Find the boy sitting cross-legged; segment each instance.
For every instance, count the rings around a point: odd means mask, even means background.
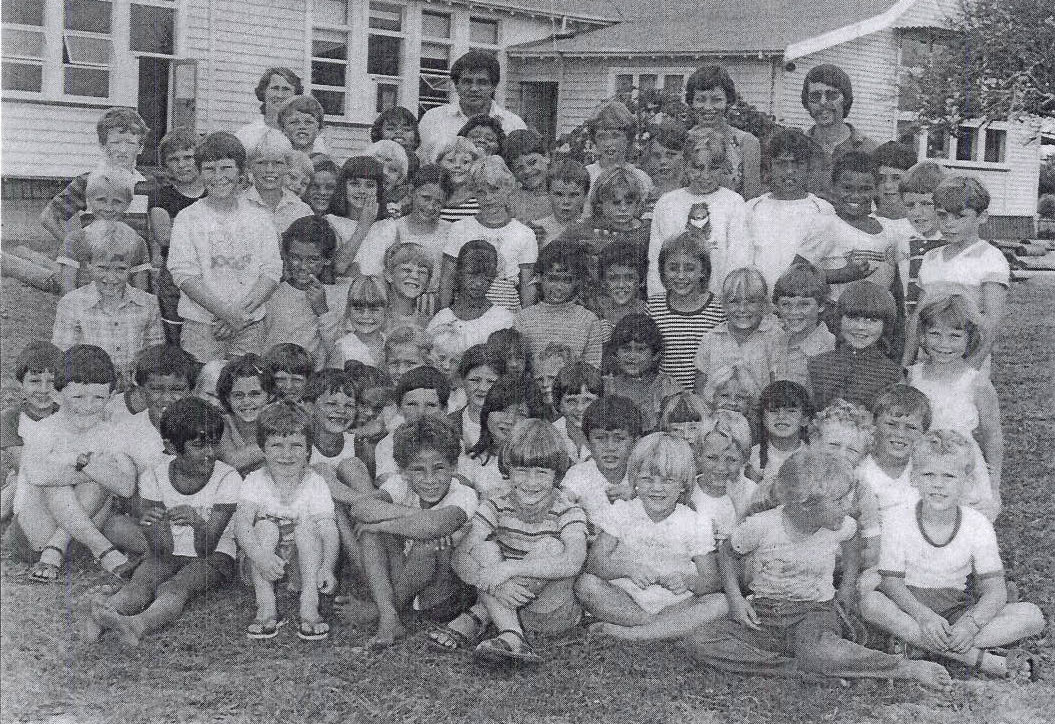
[[[304,640],[322,640],[329,636],[329,624],[323,620],[319,610],[319,594],[331,594],[336,587],[335,568],[339,547],[333,500],[322,477],[308,467],[313,438],[311,419],[301,407],[287,400],[266,406],[257,420],[257,441],[264,454],[264,467],[249,474],[243,483],[234,520],[237,541],[249,560],[257,607],[255,619],[247,626],[246,635],[254,640],[275,638],[282,620],[277,609],[274,585],[287,574],[286,565],[294,560],[299,577],[299,624],[297,635]]]
[[[237,471],[217,459],[218,444],[225,424],[221,410],[195,397],[174,402],[162,415],[159,429],[170,453],[161,464],[146,472],[139,481],[144,513],[139,521],[150,550],[129,581],[115,596],[91,602],[90,617],[83,622],[82,637],[94,641],[107,629],[114,631],[122,645],[136,647],[144,635],[176,620],[191,598],[221,585],[234,574],[236,549],[233,528],[229,524],[237,503],[242,480]]]
[[[993,676],[1036,680],[1035,660],[1019,648],[999,655],[987,649],[1009,645],[1045,630],[1043,614],[1034,603],[1008,603],[1004,572],[993,527],[982,514],[959,503],[969,490],[974,454],[967,440],[956,431],[936,430],[924,434],[912,455],[912,479],[919,491],[919,501],[896,510],[885,518],[879,568],[882,579],[878,590],[864,595],[861,606],[863,617],[904,641]],[[973,576],[973,584],[968,589],[967,576]]]
[[[403,422],[413,422],[424,416],[444,416],[450,393],[450,384],[445,376],[432,366],[420,366],[405,373],[396,385],[395,400]],[[375,448],[375,482],[380,486],[388,477],[397,473],[398,467],[394,455],[395,435],[393,431],[382,439]]]
[[[452,572],[450,561],[453,545],[459,542],[478,504],[477,493],[455,474],[461,444],[457,432],[447,420],[436,416],[425,416],[401,426],[395,433],[394,455],[400,474],[388,478],[377,491],[351,505],[361,546],[361,561],[379,619],[378,628],[370,643],[371,647],[386,647],[406,633],[400,617],[413,608],[435,623],[449,621],[463,611],[471,593]]]

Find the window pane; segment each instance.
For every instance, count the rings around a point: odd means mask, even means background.
[[[658,76],[654,74],[643,74],[639,76],[638,88],[639,93],[648,90],[652,90],[656,88],[658,79]]]
[[[424,71],[428,70],[435,71],[445,71],[449,69],[449,58],[450,50],[448,46],[428,43],[423,43],[421,49],[421,69]]]
[[[930,53],[930,44],[928,38],[916,36],[906,35],[901,37],[901,66],[908,68],[916,68],[924,66]]]
[[[396,76],[400,74],[402,41],[398,38],[385,36],[371,35],[368,40],[367,72],[373,74]]]
[[[4,28],[2,34],[3,57],[37,58],[44,59],[44,33]]]
[[[67,35],[64,39],[64,63],[80,65],[109,65],[111,44],[110,40],[106,38]]]
[[[918,127],[914,121],[901,120],[897,122],[896,133],[898,142],[907,146],[916,154],[918,147]]]
[[[670,93],[680,95],[682,91],[684,76],[680,75],[665,75],[663,89],[665,93]]]
[[[448,102],[450,94],[451,84],[448,76],[432,76],[423,74],[419,76],[419,100],[422,104],[426,104],[430,107]]]
[[[948,158],[949,154],[949,137],[947,131],[939,129],[931,129],[928,135],[927,148],[926,154],[928,158]]]
[[[398,93],[399,89],[398,85],[393,84],[379,83],[376,90],[376,100],[375,109],[378,113],[398,105]]]
[[[312,57],[334,60],[347,60],[347,48],[346,37],[344,33],[320,30],[314,30],[312,49]]]
[[[43,26],[44,0],[3,0],[1,10],[4,23],[39,26]]]
[[[449,15],[424,12],[422,14],[422,35],[429,37],[440,38],[450,38],[451,19]]]
[[[4,90],[13,90],[39,92],[42,86],[42,66],[5,62],[2,65],[2,82],[0,86]]]
[[[314,0],[313,7],[313,18],[316,22],[343,25],[347,25],[347,4],[346,0]]]
[[[107,97],[109,93],[109,71],[101,69],[70,67],[65,67],[64,94],[97,97]]]
[[[470,44],[493,45],[498,45],[498,21],[470,18]]]
[[[111,33],[111,3],[98,0],[65,0],[64,11],[64,24],[65,29],[101,33]]]
[[[318,62],[313,62],[311,80],[312,84],[344,87],[346,76],[346,66],[341,64]]]
[[[314,89],[310,92],[319,102],[322,106],[326,115],[331,115],[344,116],[344,93],[333,91]]]
[[[133,4],[130,9],[130,49],[134,52],[144,52],[173,55],[174,49],[175,9],[152,6],[137,5]]]
[[[975,156],[977,136],[977,129],[973,128],[961,128],[957,129],[957,141],[956,160],[967,161],[975,160]]]
[[[1006,160],[1006,146],[1007,132],[1003,130],[988,129],[986,132],[984,158],[985,162],[1001,163]]]
[[[369,27],[372,28],[393,31],[402,31],[402,7],[386,3],[372,2],[370,5],[370,12]]]

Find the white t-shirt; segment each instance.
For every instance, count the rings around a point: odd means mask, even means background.
[[[719,497],[710,496],[697,486],[692,489],[691,500],[692,506],[699,513],[712,521],[714,537],[719,540],[725,540],[737,524],[743,520],[758,487],[756,483],[741,474],[735,485],[727,486],[726,494]]]
[[[479,503],[478,497],[475,490],[453,478],[445,496],[429,509],[433,510],[444,507],[458,507],[466,513],[466,524],[475,513]],[[394,504],[410,508],[422,509],[421,500],[408,483],[401,475],[395,475],[386,480],[379,488],[388,494]]]
[[[893,258],[899,246],[900,235],[893,221],[873,217],[881,226],[881,232],[875,235],[864,232],[835,215],[819,215],[814,217],[796,253],[823,270],[841,269],[847,265],[847,254],[855,251],[864,253],[872,268]],[[831,297],[837,300],[847,284],[831,284],[830,289]],[[869,280],[876,281],[872,276]]]
[[[319,463],[325,463],[335,468],[345,459],[355,457],[355,435],[346,431],[343,435],[343,446],[340,452],[333,456],[327,456],[317,447],[313,445],[312,451],[309,464],[314,466]]]
[[[355,360],[369,366],[379,366],[380,361],[376,359],[366,344],[359,338],[355,332],[350,332],[339,339],[335,344],[335,359],[331,361],[330,366],[342,368],[344,363],[351,360]]]
[[[416,235],[411,232],[406,217],[396,219],[386,219],[374,224],[363,241],[355,257],[361,273],[367,275],[382,276],[384,271],[384,255],[389,248],[400,243],[416,243],[423,247],[428,253],[433,262],[433,270],[430,278],[429,291],[434,292],[439,290],[440,275],[444,250],[451,222],[440,220],[435,233]]]
[[[438,328],[449,325],[460,335],[465,349],[478,344],[485,344],[490,334],[501,329],[512,328],[514,321],[514,314],[506,307],[495,304],[491,306],[483,315],[476,319],[466,321],[458,318],[449,307],[443,309],[436,313],[426,328],[426,333],[433,334]]]
[[[892,478],[879,467],[872,456],[868,454],[858,466],[856,470],[858,477],[870,487],[876,498],[880,514],[885,517],[886,512],[906,504],[914,503],[918,498],[918,491],[911,483],[911,461],[907,464],[905,470],[896,478]]]
[[[834,207],[828,202],[810,193],[803,199],[791,200],[774,199],[772,193],[766,193],[746,202],[746,221],[752,247],[750,263],[761,271],[766,280],[770,291],[779,277],[790,267],[800,246],[816,216],[835,214]]]
[[[976,305],[980,305],[982,284],[994,283],[1007,287],[1010,283],[1010,267],[1004,255],[985,240],[979,240],[949,259],[945,258],[946,247],[931,250],[924,255],[919,272],[919,283],[925,297],[933,298],[942,295],[956,293],[963,294],[972,300]]]
[[[503,495],[509,491],[509,481],[503,477],[498,466],[498,455],[491,455],[486,464],[482,464],[478,458],[474,458],[463,452],[459,458],[457,472],[468,480],[476,491],[480,500]]]
[[[305,471],[301,481],[288,499],[283,497],[282,493],[265,467],[249,473],[243,482],[239,501],[257,506],[259,514],[299,523],[314,519],[334,519],[335,513],[334,504],[328,488],[322,477],[316,472],[309,469]]]
[[[910,504],[892,511],[885,517],[879,566],[880,574],[903,577],[906,585],[919,588],[950,588],[965,591],[968,575],[973,573],[978,579],[1003,574],[1003,568],[994,528],[981,512],[963,506],[959,507],[960,519],[951,540],[941,546],[929,541],[923,533],[917,506]]]
[[[375,445],[375,478],[378,479],[385,475],[390,475],[398,473],[398,467],[394,459],[394,432],[390,432]]]
[[[596,526],[600,517],[612,506],[607,494],[610,484],[598,468],[593,458],[570,467],[561,483],[561,487],[570,501],[576,503],[583,508],[591,525]]]
[[[447,256],[456,259],[463,245],[471,240],[480,239],[486,240],[496,249],[498,257],[498,274],[500,278],[515,281],[519,280],[520,266],[536,263],[539,248],[534,231],[514,218],[500,228],[490,228],[483,225],[474,216],[459,220],[451,225],[443,252]]]
[[[139,480],[140,494],[143,499],[162,503],[166,510],[185,505],[193,507],[200,516],[207,521],[215,505],[235,505],[239,502],[242,479],[235,469],[219,460],[215,462],[212,474],[204,487],[198,492],[188,495],[182,494],[174,488],[169,476],[170,464],[176,457],[166,455],[163,461],[143,474]],[[173,543],[173,554],[177,556],[197,557],[197,553],[194,544],[194,529],[188,525],[170,524]],[[215,551],[235,558],[236,548],[233,525],[229,522],[216,545]]]

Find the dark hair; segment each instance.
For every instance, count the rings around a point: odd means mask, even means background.
[[[154,375],[163,376],[177,376],[186,380],[189,388],[194,389],[201,366],[193,356],[177,345],[167,344],[160,344],[148,347],[141,351],[137,357],[135,367],[134,377],[136,385],[141,387],[146,385],[150,376]]]
[[[583,388],[600,397],[604,397],[604,381],[599,370],[588,363],[580,360],[567,365],[560,369],[553,382],[552,393],[555,406],[559,406],[561,400],[567,394],[576,394]]]
[[[274,374],[280,371],[303,376],[307,378],[314,372],[316,363],[312,355],[300,345],[293,343],[280,343],[271,347],[263,356],[264,370],[273,378]]]
[[[197,134],[190,128],[181,126],[172,129],[162,138],[158,146],[158,157],[159,165],[165,166],[168,156],[173,153],[184,150],[195,150],[199,140]]]
[[[282,400],[268,404],[263,408],[257,420],[256,441],[260,448],[264,448],[268,439],[272,437],[285,437],[298,434],[304,435],[309,456],[313,445],[313,428],[311,416],[305,408],[299,404],[288,400]]]
[[[499,149],[499,155],[503,154],[505,149],[506,135],[500,120],[487,114],[478,114],[469,118],[467,122],[463,125],[456,135],[464,137],[468,137],[468,132],[478,127],[486,127],[491,129],[495,133]]]
[[[696,92],[718,88],[724,91],[728,105],[732,105],[736,102],[737,96],[734,82],[726,69],[718,65],[707,65],[699,68],[687,79],[685,89],[685,103],[691,107]]]
[[[663,123],[658,125],[654,125],[649,128],[650,141],[658,142],[662,147],[674,151],[683,152],[688,138],[687,131],[682,125],[670,123]]]
[[[308,378],[301,400],[307,403],[313,403],[324,394],[342,393],[350,397],[358,398],[358,389],[352,378],[351,374],[343,370],[328,368],[314,373]]]
[[[612,266],[626,266],[637,271],[640,279],[644,280],[647,267],[647,251],[644,246],[628,241],[619,240],[611,243],[602,248],[598,256],[598,273],[602,281],[608,269]]]
[[[684,232],[676,236],[669,238],[663,242],[660,250],[657,264],[661,280],[665,277],[664,270],[666,260],[674,254],[683,252],[691,254],[700,262],[704,275],[702,286],[706,289],[712,273],[712,266],[709,253],[705,246],[698,241],[689,232]]]
[[[582,428],[583,434],[588,438],[592,430],[627,430],[635,440],[641,436],[643,424],[640,410],[632,400],[619,395],[612,394],[602,396],[590,404],[583,415]]]
[[[494,412],[502,410],[513,405],[526,404],[529,417],[541,417],[545,407],[542,392],[531,378],[523,379],[504,374],[495,383],[488,392],[480,412],[480,437],[477,442],[468,452],[471,457],[479,459],[485,464],[489,461],[491,455],[497,454],[497,450],[492,449],[495,444],[487,425],[489,416]]]
[[[18,381],[22,382],[27,373],[36,373],[51,372],[57,379],[63,367],[64,361],[63,351],[50,342],[42,340],[31,340],[21,351],[15,361],[15,376]]]
[[[572,159],[563,159],[554,162],[550,165],[547,175],[547,189],[552,188],[552,184],[557,181],[578,185],[583,189],[584,196],[589,194],[592,182],[589,173],[581,163]]]
[[[450,384],[446,376],[434,367],[423,365],[407,371],[400,379],[395,388],[395,401],[397,405],[401,404],[404,396],[411,391],[419,389],[431,389],[435,391],[440,405],[445,407],[448,401],[450,393]]]
[[[831,64],[821,64],[810,69],[804,79],[801,92],[801,103],[804,108],[808,108],[809,84],[814,83],[820,83],[830,86],[839,90],[843,97],[843,118],[849,116],[853,101],[852,83],[848,75],[838,66]]]
[[[379,208],[379,218],[381,218],[384,207],[382,200],[384,189],[383,164],[372,156],[353,156],[346,161],[341,168],[337,178],[336,187],[330,206],[330,212],[338,216],[344,217],[348,213],[347,184],[349,180],[360,178],[375,181],[377,197]]]
[[[470,347],[464,352],[459,363],[457,373],[459,379],[464,379],[472,370],[482,366],[491,367],[499,377],[505,374],[506,359],[498,351],[486,344],[478,344]]]
[[[545,139],[535,129],[518,129],[510,132],[502,145],[504,161],[511,170],[516,160],[522,156],[537,153],[546,155],[548,151]]]
[[[257,84],[255,90],[255,95],[261,103],[260,110],[261,114],[265,112],[265,103],[266,91],[271,82],[272,76],[276,74],[281,75],[287,79],[293,87],[294,95],[302,95],[304,91],[303,84],[299,76],[292,70],[286,67],[270,67],[265,70]]]
[[[453,466],[457,464],[461,449],[459,434],[445,417],[426,415],[413,422],[403,423],[393,434],[393,456],[397,465],[401,469],[408,467],[415,456],[424,450],[434,450],[442,455],[447,462]]]
[[[510,476],[512,469],[517,467],[532,468],[539,468],[552,471],[554,475],[554,485],[559,486],[571,464],[571,460],[558,432],[547,420],[536,418],[528,418],[517,422],[511,431],[508,439],[499,453],[498,467],[501,474],[506,477]]]
[[[112,391],[116,386],[118,377],[116,370],[110,357],[107,352],[98,346],[87,344],[77,344],[63,352],[62,363],[55,376],[55,389],[60,392],[67,385],[71,383],[88,384],[108,384]]]
[[[917,163],[908,169],[899,182],[899,193],[932,194],[945,178],[946,174],[945,168],[935,161],[928,159]]]
[[[778,380],[766,386],[760,394],[758,405],[758,413],[760,421],[766,411],[774,411],[778,409],[795,407],[801,410],[808,421],[813,418],[815,411],[809,392],[800,384],[785,380]],[[761,468],[765,468],[768,462],[768,433],[763,423],[760,430],[759,460]],[[808,425],[800,427],[800,439],[804,442],[808,442]]]
[[[493,52],[477,49],[471,49],[454,62],[449,72],[452,81],[456,86],[463,73],[483,70],[488,73],[493,85],[497,86],[501,78],[501,71],[499,62]]]
[[[826,303],[829,292],[829,285],[823,272],[811,263],[804,260],[793,263],[774,283],[772,298],[775,304],[783,297],[812,297],[823,307]]]
[[[388,375],[386,371],[377,367],[364,364],[357,360],[350,360],[344,363],[344,371],[350,378],[360,395],[367,390],[381,388],[388,390],[394,390],[394,384]]]
[[[272,375],[266,371],[264,362],[258,355],[250,353],[230,360],[222,369],[216,383],[216,394],[223,406],[228,412],[232,411],[229,400],[236,379],[252,377],[257,378],[266,394],[271,396],[273,387]]]
[[[223,414],[217,407],[197,397],[191,396],[179,400],[166,408],[161,416],[158,427],[162,439],[169,442],[177,455],[183,455],[187,442],[201,440],[214,445],[219,443],[224,431],[225,423]]]
[[[489,270],[493,267],[497,276],[498,257],[496,248],[489,242],[483,239],[472,239],[462,245],[457,256],[455,266],[456,270],[460,270],[463,265],[470,265],[470,271],[475,272]],[[487,267],[480,267],[485,263]]]
[[[449,172],[444,168],[437,164],[424,164],[417,169],[410,177],[410,184],[413,189],[417,189],[428,184],[437,184],[441,190],[448,199],[453,192],[453,185],[451,182]]]
[[[842,173],[849,171],[869,174],[878,181],[879,167],[873,156],[867,153],[856,151],[851,151],[837,157],[833,162],[831,179],[834,185]]]
[[[614,354],[622,346],[632,342],[647,344],[656,354],[662,354],[664,347],[662,334],[657,324],[650,316],[640,313],[633,313],[625,316],[616,325],[607,344]]]
[[[895,141],[889,141],[878,146],[872,153],[873,158],[879,167],[885,166],[902,170],[909,170],[917,161],[916,153],[906,145]]]
[[[405,107],[399,106],[395,106],[384,110],[376,117],[371,126],[370,131],[370,138],[372,143],[382,140],[383,126],[385,122],[397,122],[407,124],[413,127],[415,135],[415,149],[420,143],[420,134],[418,128],[418,119],[414,113]]]
[[[318,123],[320,130],[324,125],[324,110],[321,104],[314,96],[297,94],[287,100],[278,111],[277,118],[280,127],[283,125],[283,118],[288,115],[294,112],[299,112],[308,114],[314,117]]]
[[[328,155],[319,153],[319,154],[311,154],[313,169],[315,173],[322,171],[332,172],[336,178],[340,173],[340,169],[334,160]]]
[[[312,245],[318,248],[325,260],[332,259],[338,244],[337,235],[330,223],[324,218],[312,215],[300,218],[293,221],[281,236],[281,250],[284,257],[288,254],[290,246],[294,242]]]
[[[568,239],[557,239],[544,247],[539,251],[535,267],[536,274],[541,275],[558,265],[571,272],[578,287],[587,272],[587,250],[583,243]]]
[[[97,135],[100,145],[105,145],[110,131],[116,130],[122,132],[134,133],[141,137],[141,141],[146,138],[150,131],[140,114],[134,109],[127,107],[114,107],[106,110],[96,123]]]
[[[933,196],[935,208],[957,213],[970,209],[979,214],[987,210],[991,201],[991,197],[985,185],[978,179],[968,176],[948,176],[935,188]]]
[[[525,337],[520,331],[511,327],[497,330],[489,335],[486,344],[491,347],[507,361],[515,354],[525,359],[525,377],[532,378],[532,370],[530,349]]]
[[[233,160],[239,170],[244,170],[247,156],[246,150],[239,139],[233,134],[221,131],[208,134],[197,146],[195,150],[195,163],[199,171],[204,163],[222,160]]]
[[[805,133],[798,129],[777,126],[766,140],[763,155],[763,163],[768,166],[773,159],[786,154],[792,156],[797,163],[810,163],[815,156],[817,145]]]
[[[922,419],[923,430],[929,429],[932,421],[932,411],[928,397],[921,391],[909,385],[901,383],[894,383],[883,390],[872,400],[871,411],[877,421],[880,415],[885,413],[895,416],[906,416],[920,413]]]
[[[890,341],[897,319],[896,304],[891,292],[867,280],[860,280],[850,284],[843,290],[837,303],[838,319],[841,324],[842,316],[881,319],[884,323],[880,343],[890,350]],[[842,338],[841,329],[837,335],[841,343]]]

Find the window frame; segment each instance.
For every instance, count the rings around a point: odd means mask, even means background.
[[[15,93],[30,94],[35,97],[43,93],[46,81],[46,66],[48,62],[49,51],[48,32],[48,0],[41,0],[41,25],[33,25],[9,22],[5,20],[2,24],[2,31],[5,35],[8,31],[39,34],[41,36],[40,57],[34,57],[27,55],[8,54],[9,43],[4,43],[4,53],[2,57],[2,61],[5,67],[9,64],[40,68],[40,88],[36,90],[17,89],[3,90],[4,95]]]
[[[633,80],[631,98],[637,98],[640,92],[640,79],[642,75],[656,75],[658,80],[663,80],[664,84],[658,85],[657,89],[661,90],[665,87],[665,79],[669,76],[680,76],[682,80],[678,93],[680,98],[684,98],[684,88],[689,77],[698,69],[694,66],[660,66],[647,68],[637,67],[609,67],[607,83],[608,98],[615,98],[620,92],[618,78],[627,75],[632,76]]]

